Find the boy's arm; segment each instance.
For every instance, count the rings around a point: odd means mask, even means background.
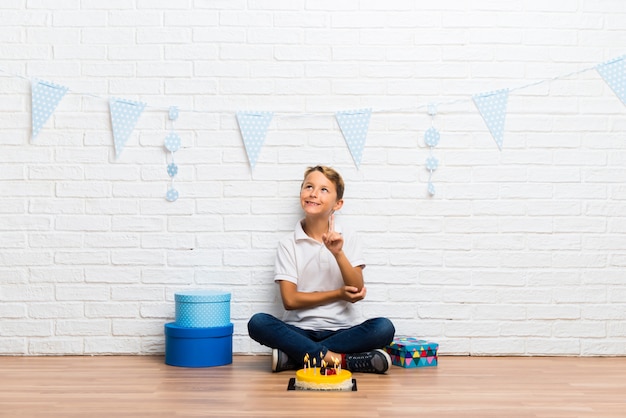
[[[365,287],[358,288],[351,286],[345,286],[336,290],[319,292],[298,292],[296,284],[285,280],[280,280],[279,283],[282,301],[285,309],[289,310],[309,308],[326,304],[338,300],[345,300],[353,303],[363,299],[366,293]]]
[[[364,287],[364,283],[362,271],[363,267],[361,266],[353,266],[343,251],[344,240],[342,234],[335,231],[334,228],[334,214],[330,216],[329,223],[329,232],[323,235],[323,243],[334,256],[340,269],[345,286],[352,286],[361,289]]]
[[[358,266],[354,267],[346,257],[344,252],[340,251],[338,254],[334,254],[336,260],[340,269],[344,282],[346,286],[352,286],[358,289],[362,289],[364,286],[364,282],[362,270],[363,268],[362,266]]]

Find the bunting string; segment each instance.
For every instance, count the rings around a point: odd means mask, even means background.
[[[440,135],[435,126],[435,115],[439,108],[472,101],[483,119],[497,146],[501,151],[504,143],[506,108],[510,93],[562,79],[570,78],[591,71],[596,71],[619,99],[626,106],[626,55],[591,66],[579,70],[515,87],[475,94],[469,97],[431,103],[410,108],[380,109],[366,108],[362,109],[312,113],[256,111],[252,112],[236,111],[235,116],[237,120],[250,167],[253,171],[264,145],[266,134],[273,117],[290,118],[335,117],[357,169],[361,165],[372,113],[417,113],[426,109],[431,120],[431,127],[424,132],[424,141],[429,150],[425,165],[429,172],[428,191],[431,196],[435,196],[435,188],[432,179],[433,173],[438,167],[439,161],[434,154],[434,149],[440,141]],[[59,85],[49,81],[33,80],[18,74],[9,73],[0,67],[0,74],[31,81],[32,129],[31,136],[33,140],[37,137],[65,95],[71,93],[108,101],[116,160],[119,158],[141,115],[145,110],[164,112],[168,112],[171,128],[165,139],[165,148],[169,153],[169,163],[166,156],[167,170],[170,181],[166,195],[167,201],[175,201],[178,197],[178,193],[174,187],[174,179],[179,171],[174,154],[181,147],[180,138],[173,128],[179,112],[209,113],[198,109],[180,109],[175,106],[166,107],[154,106],[142,102],[118,98],[105,98],[96,94],[84,93],[77,93],[68,87]],[[225,110],[212,113],[231,113]]]
[[[473,98],[462,98],[445,101],[431,102],[413,107],[372,109],[372,114],[383,113],[395,114],[404,113],[415,113],[426,110],[430,105],[434,105],[438,108],[471,102]],[[598,66],[604,64],[601,63],[575,71],[545,79],[538,80],[530,83],[507,89],[512,92],[526,89],[544,84],[548,84],[552,82],[573,77],[591,71],[596,71]],[[285,118],[307,118],[316,117],[335,118],[336,111],[320,112],[311,113],[309,112],[296,112],[283,111],[279,112],[273,112],[274,117]],[[236,109],[228,109],[217,111],[211,111],[179,107],[179,112],[186,113],[209,113],[232,114],[236,114]],[[67,93],[91,97],[102,100],[109,100],[108,98],[100,95],[75,91],[70,88]],[[146,104],[145,111],[169,112],[170,106],[157,106]],[[12,77],[30,81],[30,78],[17,74],[8,72],[0,67],[0,72]],[[625,59],[626,55],[604,62],[609,63]]]

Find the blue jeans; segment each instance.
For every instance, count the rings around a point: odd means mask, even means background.
[[[321,352],[324,357],[328,350],[341,354],[347,354],[358,353],[384,347],[392,341],[395,333],[395,329],[391,321],[386,318],[374,318],[352,327],[335,331],[331,330],[308,330],[286,323],[271,315],[263,313],[257,313],[248,321],[248,330],[251,338],[263,345],[281,350],[299,365],[307,353],[313,358]]]

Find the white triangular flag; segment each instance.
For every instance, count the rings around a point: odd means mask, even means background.
[[[368,132],[368,128],[372,110],[369,108],[367,109],[362,109],[342,111],[336,112],[336,118],[347,144],[357,168],[360,166]]]
[[[237,118],[245,148],[251,168],[254,169],[264,143],[265,137],[273,116],[273,112],[258,112],[243,111],[235,113]]]
[[[622,102],[622,103],[626,105],[626,61],[625,63],[626,56],[623,56],[595,66],[597,71]]]
[[[52,114],[68,90],[68,88],[57,84],[40,80],[31,82],[32,124],[32,140],[36,138],[43,126]]]
[[[509,91],[508,88],[496,91],[474,95],[473,100],[487,126],[497,145],[500,150],[502,149],[505,120],[507,103]]]
[[[117,159],[121,153],[137,122],[147,103],[115,98],[111,98],[109,102],[112,127],[116,154]]]

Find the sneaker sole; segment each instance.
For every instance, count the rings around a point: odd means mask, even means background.
[[[273,349],[272,352],[272,372],[276,372],[278,364],[278,351],[277,349]]]
[[[378,372],[381,374],[383,374],[387,371],[388,371],[392,363],[390,355],[384,350],[382,349],[377,349],[374,351],[377,351],[383,354],[385,358],[387,366],[382,372]]]

